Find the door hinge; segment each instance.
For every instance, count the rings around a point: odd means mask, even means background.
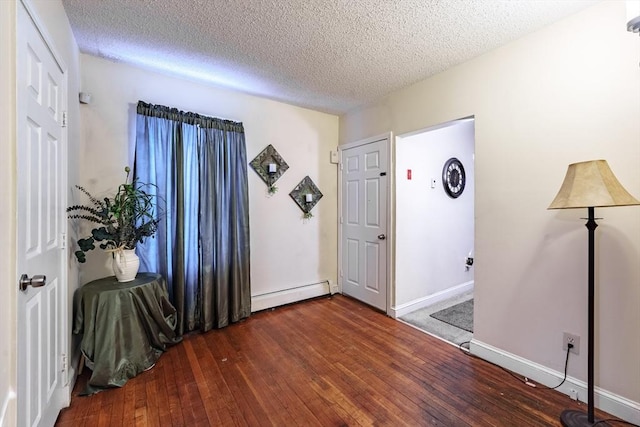
[[[341,225],[342,223],[343,225],[343,217],[341,216],[339,221]]]
[[[64,352],[61,356],[61,372],[66,372],[68,368],[68,363],[67,356]]]
[[[68,112],[64,111],[62,113],[62,122],[61,127],[67,127],[67,113]]]
[[[61,238],[60,249],[62,249],[62,250],[66,249],[66,233],[61,233],[60,240]]]

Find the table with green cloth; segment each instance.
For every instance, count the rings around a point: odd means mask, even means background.
[[[73,334],[82,334],[81,349],[87,366],[93,371],[83,394],[92,394],[108,387],[121,387],[131,378],[153,366],[167,346],[180,342],[181,338],[176,336],[175,330],[177,318],[176,311],[169,301],[164,279],[161,275],[150,273],[139,273],[133,281],[119,283],[114,276],[92,281],[78,289],[74,296],[74,311]]]

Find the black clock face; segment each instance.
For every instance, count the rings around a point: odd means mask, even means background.
[[[451,158],[445,162],[443,169],[443,176],[442,176],[444,188],[446,192],[450,197],[455,198],[459,197],[464,190],[466,179],[464,168],[461,162],[456,158]]]

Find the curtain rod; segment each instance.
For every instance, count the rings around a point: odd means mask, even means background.
[[[173,108],[165,106],[152,104],[139,100],[137,106],[137,113],[141,115],[166,119],[194,125],[199,125],[204,128],[211,128],[242,133],[244,133],[244,128],[242,122],[236,122],[228,120],[210,117],[191,112],[186,112]]]

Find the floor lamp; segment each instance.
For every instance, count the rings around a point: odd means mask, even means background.
[[[566,410],[562,412],[560,419],[563,426],[591,426],[595,423],[594,414],[594,307],[595,269],[594,254],[595,232],[597,225],[594,214],[595,207],[604,207],[640,205],[639,201],[629,194],[618,181],[605,160],[596,160],[569,164],[564,181],[558,193],[548,209],[588,208],[588,216],[586,226],[588,230],[588,403],[588,410],[586,414],[582,411],[572,410]]]

